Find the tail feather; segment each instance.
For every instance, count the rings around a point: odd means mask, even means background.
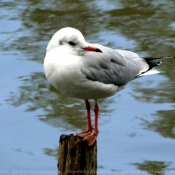
[[[160,72],[156,70],[152,69],[154,70],[150,70],[146,72],[139,75],[139,77],[144,76],[150,75],[159,74]]]
[[[175,56],[169,56],[165,57],[156,58],[152,57],[146,57],[142,59],[146,59],[145,60],[148,64],[150,68],[149,69],[149,70],[153,68],[154,67],[159,66],[164,60],[169,59],[175,59]]]
[[[143,72],[140,74],[136,76],[136,78],[142,76],[148,75],[157,74],[160,72],[156,70],[152,70],[152,68],[153,68],[160,65],[164,60],[169,59],[175,59],[175,56],[171,56],[173,57],[162,57],[158,58],[148,57],[143,58],[147,63],[149,65],[149,69],[144,72]]]
[[[157,58],[153,57],[146,57],[142,58],[144,59],[148,62],[156,62],[163,61],[167,59],[174,59],[175,57],[175,56],[169,56],[165,57],[161,57]]]

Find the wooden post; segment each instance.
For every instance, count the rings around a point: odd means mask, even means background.
[[[96,175],[97,173],[97,142],[95,142],[93,146],[89,147],[88,147],[86,142],[82,142],[82,140],[83,138],[79,136],[74,136],[73,134],[69,135],[64,135],[64,134],[60,136],[59,146],[58,153],[58,169],[59,175],[70,175],[74,174],[78,175],[80,174],[87,175],[91,174],[92,175]]]

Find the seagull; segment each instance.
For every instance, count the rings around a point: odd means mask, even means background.
[[[62,93],[68,96],[84,100],[85,102],[87,113],[88,129],[74,135],[83,136],[83,141],[87,142],[88,146],[92,146],[95,142],[97,138],[99,132],[98,127],[98,112],[99,114],[98,100],[112,96],[125,87],[126,84],[131,81],[142,76],[160,73],[152,68],[160,65],[165,59],[175,58],[175,57],[168,57],[154,58],[150,57],[142,58],[136,53],[130,51],[124,50],[119,50],[113,49],[103,46],[99,44],[93,44],[86,42],[81,32],[74,28],[69,27],[65,27],[56,32],[51,39],[46,49],[46,53],[44,61],[44,69],[46,77],[52,86],[53,86]],[[92,126],[91,119],[90,104],[88,100],[93,99],[95,104],[94,113],[95,118],[94,121],[94,127]]]

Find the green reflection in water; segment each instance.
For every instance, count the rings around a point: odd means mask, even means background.
[[[171,162],[157,161],[150,161],[146,160],[141,163],[133,163],[132,165],[136,166],[137,168],[138,169],[142,171],[140,172],[144,172],[142,173],[146,172],[150,174],[157,175],[163,175],[169,173],[171,174],[171,172],[175,172],[174,169],[175,168],[168,168],[171,164]]]
[[[141,119],[143,125],[145,129],[150,130],[152,130],[159,133],[160,134],[164,137],[175,138],[175,104],[175,94],[175,83],[174,76],[171,72],[169,75],[169,69],[166,73],[168,74],[168,79],[164,80],[159,84],[157,84],[154,82],[149,81],[140,83],[136,82],[133,83],[135,93],[132,94],[133,97],[140,101],[145,102],[150,102],[159,104],[163,103],[167,103],[171,104],[172,108],[173,109],[165,110],[160,110],[156,111],[152,116],[154,118],[150,121],[145,119]]]
[[[82,100],[67,97],[59,92],[51,86],[48,83],[43,73],[33,73],[32,75],[28,76],[21,76],[20,78],[23,83],[23,85],[19,87],[19,91],[18,94],[12,92],[10,96],[6,101],[10,104],[16,107],[21,106],[19,105],[27,104],[27,105],[26,111],[34,111],[40,109],[44,110],[45,111],[45,115],[40,115],[38,116],[40,120],[47,123],[52,126],[67,129],[76,129],[74,128],[86,129],[87,122],[86,119],[86,115],[85,110],[86,112],[84,101]],[[111,110],[109,109],[108,108],[109,103],[112,103],[113,99],[107,99],[100,102],[101,109],[100,113],[103,115],[106,113],[110,113]]]
[[[48,148],[44,148],[44,152],[46,155],[55,157],[57,160],[58,154],[58,148],[54,149]]]
[[[141,119],[143,123],[143,126],[146,128],[144,129],[152,130],[159,133],[164,137],[168,137],[174,139],[175,137],[175,111],[173,110],[169,110],[165,111],[167,110],[161,111],[162,110],[158,111],[157,110],[156,114],[153,115],[154,119],[153,121],[145,120],[146,119]]]

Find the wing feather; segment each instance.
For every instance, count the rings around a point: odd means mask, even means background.
[[[146,71],[149,67],[145,60],[144,60],[134,53],[129,51],[119,50],[115,50],[99,45],[94,45],[99,48],[104,53],[99,53],[89,52],[85,55],[83,68],[81,69],[82,73],[86,76],[86,78],[93,81],[97,81],[101,82],[105,84],[113,84],[117,86],[121,86],[126,84],[130,81],[134,79],[141,71],[145,71],[146,68]]]

